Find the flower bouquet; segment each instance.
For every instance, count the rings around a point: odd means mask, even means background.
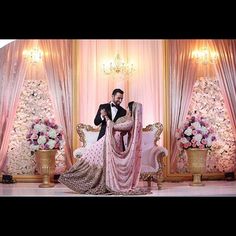
[[[55,170],[55,160],[56,152],[63,147],[63,143],[62,134],[63,136],[62,128],[57,125],[53,119],[49,120],[50,119],[42,119],[36,118],[31,126],[27,135],[27,139],[30,143],[30,147],[33,152],[36,152],[36,161],[38,165],[40,172],[43,176],[43,183],[39,185],[39,187],[46,188],[55,186],[50,181],[50,177],[54,174]]]
[[[193,182],[189,185],[194,186],[201,186],[205,185],[201,181],[201,175],[205,172],[206,168],[206,159],[209,148],[212,146],[212,142],[216,139],[213,128],[209,124],[204,117],[191,115],[193,116],[187,116],[187,119],[183,126],[177,129],[176,137],[178,141],[178,147],[181,151],[185,150],[187,154],[188,158],[189,169],[193,175]]]
[[[180,150],[192,148],[201,148],[199,149],[209,148],[212,146],[212,142],[216,140],[216,137],[213,129],[203,116],[196,116],[192,115],[194,116],[187,116],[186,122],[183,125],[183,126],[178,129],[177,128],[176,137],[178,141],[178,146]]]
[[[30,147],[32,151],[41,150],[47,150],[58,149],[56,150],[62,149],[63,145],[63,138],[62,140],[63,131],[61,127],[56,124],[54,119],[42,119],[36,118],[33,122],[26,137],[30,144]]]

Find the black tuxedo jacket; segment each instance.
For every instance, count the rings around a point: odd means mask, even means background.
[[[95,118],[94,120],[94,124],[97,126],[101,124],[101,127],[97,141],[105,135],[106,127],[106,122],[105,118],[104,120],[101,119],[101,115],[100,113],[101,109],[105,109],[109,118],[112,120],[111,107],[110,103],[105,103],[107,104],[102,104],[100,105]],[[118,109],[117,113],[113,121],[114,122],[119,118],[126,115],[126,111],[123,107],[119,106]]]

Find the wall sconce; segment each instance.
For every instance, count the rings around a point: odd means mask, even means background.
[[[217,60],[219,56],[218,52],[213,51],[208,49],[207,47],[204,47],[199,50],[196,50],[192,52],[192,60],[193,58],[196,62],[197,63],[206,65],[208,64],[212,64],[216,63]]]
[[[36,47],[31,50],[24,50],[23,53],[24,58],[30,63],[32,64],[36,64],[42,61],[43,53],[38,47]]]
[[[121,59],[119,54],[117,54],[113,62],[107,63],[108,64],[103,64],[103,69],[104,73],[108,75],[113,74],[123,74],[128,75],[132,74],[135,70],[134,66],[135,65],[126,63]]]

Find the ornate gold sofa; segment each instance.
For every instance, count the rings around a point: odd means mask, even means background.
[[[145,181],[148,181],[148,186],[151,187],[151,181],[157,182],[158,189],[161,189],[162,184],[163,180],[163,170],[164,166],[163,159],[168,153],[164,147],[158,146],[157,142],[160,138],[160,136],[163,130],[163,125],[159,122],[154,124],[146,126],[143,130],[142,145],[142,157],[141,173],[140,178]],[[89,125],[84,124],[80,123],[76,127],[79,138],[82,144],[82,146],[73,151],[74,157],[77,158],[81,157],[86,149],[94,143],[96,142],[98,136],[99,128],[95,128]],[[150,153],[155,144],[156,152],[155,159],[153,160],[150,159],[151,156]],[[124,138],[125,146],[127,140]]]

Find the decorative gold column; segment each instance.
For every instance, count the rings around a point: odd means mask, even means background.
[[[169,93],[169,67],[168,48],[168,40],[164,40],[163,61],[164,59],[163,67],[164,65],[164,90],[163,94],[164,108],[164,117],[163,121],[164,124],[163,129],[164,147],[166,147],[168,151],[168,155],[164,160],[165,167],[164,170],[164,178],[166,178],[170,172],[170,116],[169,118],[170,114]]]

